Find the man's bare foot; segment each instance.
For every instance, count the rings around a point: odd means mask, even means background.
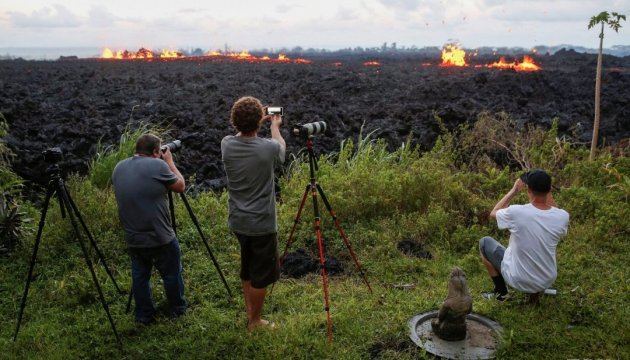
[[[257,322],[249,322],[247,326],[249,331],[252,331],[258,328],[276,329],[276,325],[274,322],[262,319],[261,319]]]

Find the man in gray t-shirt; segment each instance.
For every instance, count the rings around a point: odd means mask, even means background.
[[[185,188],[184,178],[175,166],[170,149],[161,150],[161,141],[156,135],[144,134],[137,140],[135,156],[119,162],[113,172],[112,181],[118,206],[119,216],[124,232],[132,262],[132,288],[136,304],[135,317],[137,324],[147,324],[152,322],[155,311],[151,296],[150,280],[153,264],[158,269],[162,277],[170,307],[169,314],[177,317],[186,311],[186,302],[183,296],[183,286],[181,258],[179,244],[169,220],[167,192],[170,190],[181,193]]]
[[[277,225],[276,220],[274,170],[275,163],[284,162],[286,145],[279,130],[282,120],[281,115],[264,116],[264,108],[258,99],[251,97],[242,97],[234,104],[231,110],[230,120],[233,127],[239,132],[235,135],[226,136],[221,143],[222,158],[227,176],[229,200],[229,228],[237,237],[241,246],[241,277],[248,320],[247,326],[249,330],[262,326],[274,326],[271,322],[262,319],[261,314],[267,287],[279,278],[279,267],[277,253]],[[270,121],[271,139],[265,139],[257,137],[261,124],[266,121]]]

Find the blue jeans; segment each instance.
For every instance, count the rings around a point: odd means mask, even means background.
[[[166,295],[169,305],[168,315],[173,316],[177,316],[181,315],[186,311],[187,305],[186,301],[183,295],[184,291],[184,287],[182,275],[181,253],[178,241],[176,238],[168,244],[162,246],[150,248],[128,248],[131,259],[133,284],[132,289],[135,301],[135,318],[136,322],[145,323],[150,323],[153,319],[155,312],[155,308],[152,300],[150,279],[153,265],[157,268],[162,278]]]

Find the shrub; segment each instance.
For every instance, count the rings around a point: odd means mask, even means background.
[[[27,225],[31,220],[26,213],[21,210],[20,205],[17,200],[24,182],[11,170],[10,163],[14,156],[10,149],[5,145],[4,138],[8,132],[8,126],[6,120],[2,114],[0,114],[0,253],[9,252],[13,250],[23,236],[29,232]]]

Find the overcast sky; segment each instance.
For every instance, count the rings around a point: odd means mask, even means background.
[[[307,1],[285,0],[222,0],[218,1],[172,0],[111,0],[107,1],[81,0],[46,1],[41,0],[0,0],[0,47],[106,47],[136,49],[142,46],[152,48],[200,47],[206,49],[222,48],[227,43],[232,49],[291,48],[296,46],[333,49],[352,47],[373,47],[395,42],[399,46],[441,46],[453,38],[468,48],[483,46],[523,46],[570,44],[594,48],[598,46],[597,29],[586,30],[590,17],[604,10],[615,11],[630,16],[630,0],[444,0],[315,0]],[[605,46],[630,45],[630,23],[626,21],[618,34],[609,29],[606,33]]]

